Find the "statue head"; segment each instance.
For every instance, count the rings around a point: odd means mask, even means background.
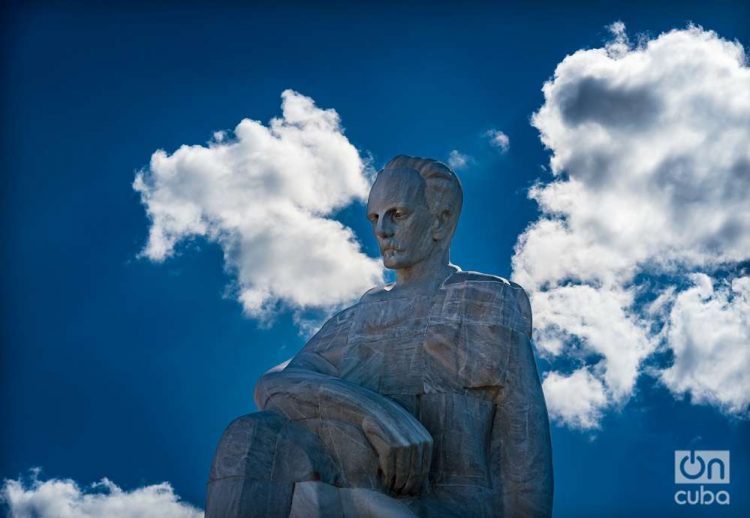
[[[373,225],[385,266],[392,269],[408,268],[433,256],[447,254],[458,220],[462,204],[462,188],[456,175],[449,167],[435,160],[400,155],[389,161],[377,177],[368,200],[368,218]]]

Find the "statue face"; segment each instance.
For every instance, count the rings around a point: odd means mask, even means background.
[[[408,268],[424,260],[437,249],[437,243],[433,235],[436,219],[429,209],[425,195],[425,182],[416,171],[409,169],[395,169],[381,172],[371,190],[368,202],[368,218],[371,222],[378,242],[385,267],[391,269]]]

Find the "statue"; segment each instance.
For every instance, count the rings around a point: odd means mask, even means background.
[[[260,411],[237,419],[228,426],[217,448],[209,479],[206,518],[274,517],[413,516],[509,517],[550,516],[553,485],[548,417],[530,341],[531,309],[522,287],[498,277],[461,270],[449,262],[449,247],[462,205],[462,189],[456,176],[445,164],[432,160],[398,155],[379,174],[370,192],[367,210],[386,267],[396,271],[394,284],[366,292],[358,303],[332,317],[287,365],[267,372],[256,385],[255,400]]]

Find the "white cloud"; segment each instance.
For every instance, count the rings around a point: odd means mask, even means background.
[[[545,103],[532,118],[545,146],[552,150],[551,167],[555,179],[531,188],[530,197],[537,201],[543,215],[520,236],[513,260],[513,278],[529,290],[537,321],[536,339],[542,353],[551,359],[572,358],[586,373],[586,383],[576,384],[586,405],[570,407],[555,391],[570,392],[571,383],[554,371],[545,382],[552,413],[573,426],[591,427],[605,409],[626,403],[643,368],[643,361],[659,348],[672,348],[676,362],[659,377],[677,394],[690,393],[694,402],[717,404],[724,412],[746,414],[750,380],[740,373],[750,369],[746,320],[744,342],[738,317],[745,299],[739,293],[749,280],[736,265],[750,256],[750,75],[742,46],[697,27],[671,31],[632,47],[622,23],[612,24],[613,40],[603,48],[577,51],[560,62],[552,79],[544,85]],[[696,270],[719,278],[718,268],[735,272],[731,297],[726,286],[706,300],[696,298],[696,288],[680,291]],[[704,328],[700,341],[690,337],[710,316],[722,324]],[[675,286],[660,285],[654,275],[669,275]]]
[[[501,152],[505,152],[509,149],[510,145],[510,140],[508,136],[503,132],[499,130],[495,129],[490,129],[484,135],[489,139],[490,145],[497,148],[501,150]]]
[[[535,293],[534,305],[538,345],[545,352],[558,355],[562,353],[583,360],[586,355],[593,355],[599,361],[596,371],[599,379],[604,382],[612,399],[616,401],[624,400],[632,391],[641,361],[652,350],[646,331],[637,317],[623,309],[632,305],[632,293],[623,289],[598,289],[589,285],[563,285],[555,289],[545,290]],[[583,342],[584,348],[574,348],[571,344],[564,348],[565,342],[570,342],[573,337]]]
[[[32,470],[31,480],[5,480],[0,493],[0,502],[6,504],[12,518],[196,518],[204,516],[202,511],[180,500],[169,483],[164,483],[146,486],[129,491],[125,491],[106,478],[86,488],[82,488],[71,479],[51,479],[44,481],[37,480],[39,470]]]
[[[334,211],[366,198],[369,186],[364,164],[357,150],[344,136],[336,111],[317,108],[312,99],[288,89],[282,93],[282,116],[271,120],[267,126],[246,118],[236,126],[232,139],[224,132],[216,132],[209,145],[183,145],[171,155],[159,149],[152,155],[149,168],[137,174],[133,187],[139,193],[151,221],[150,234],[142,255],[154,261],[162,261],[173,255],[179,242],[199,236],[222,246],[226,267],[236,276],[238,297],[248,315],[262,319],[269,318],[280,304],[295,309],[334,307],[351,301],[382,280],[382,264],[363,253],[351,230],[331,218]]]
[[[607,400],[604,386],[600,380],[583,367],[566,376],[556,372],[549,373],[544,379],[543,388],[552,418],[560,421],[573,428],[586,429],[596,428],[601,417],[602,409],[606,404]]]
[[[662,372],[662,380],[677,394],[689,394],[694,402],[714,404],[733,414],[744,414],[750,404],[750,321],[750,277],[735,278],[730,284],[715,289],[711,278],[703,274],[695,274],[694,286],[678,295],[672,308],[666,333],[668,342],[674,354],[674,364]]]
[[[461,153],[457,150],[453,150],[449,153],[448,164],[451,168],[455,170],[459,170],[465,168],[468,164],[471,159],[469,156]]]

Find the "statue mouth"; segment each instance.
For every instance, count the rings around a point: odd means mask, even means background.
[[[389,257],[394,255],[399,252],[401,252],[401,249],[397,247],[393,246],[388,246],[383,248],[382,247],[381,254],[383,257]]]

